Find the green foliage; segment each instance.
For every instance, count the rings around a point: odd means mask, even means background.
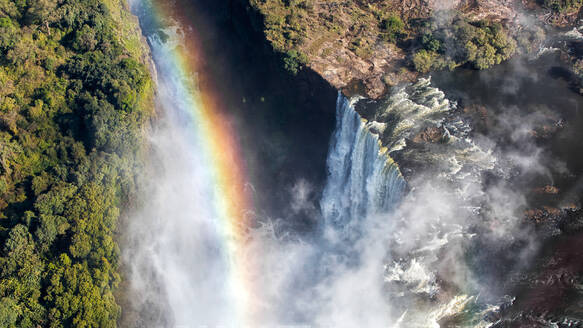
[[[141,130],[150,113],[144,109],[149,100],[150,84],[148,70],[139,61],[138,47],[129,50],[124,46],[125,34],[117,35],[122,15],[117,13],[114,21],[112,11],[100,0],[62,0],[14,1],[0,0],[0,323],[0,327],[114,327],[121,311],[113,295],[120,281],[118,270],[118,249],[114,237],[121,206],[127,201],[133,188],[135,158],[139,155]],[[121,31],[132,31],[125,26]]]
[[[424,49],[422,49],[414,54],[413,59],[413,63],[415,67],[415,68],[418,72],[425,73],[429,72],[437,55],[433,52],[428,51]]]
[[[442,42],[438,39],[434,38],[432,34],[430,33],[426,33],[424,34],[423,34],[421,39],[421,43],[424,49],[428,51],[437,52],[441,50]]]
[[[313,9],[312,0],[270,0],[266,1],[260,0],[250,0],[251,4],[257,8],[261,8],[264,12],[269,13],[264,17],[265,32],[266,36],[271,42],[275,50],[284,53],[293,49],[302,44],[306,36],[306,19],[311,13]]]
[[[382,35],[384,39],[392,43],[396,42],[399,37],[402,33],[404,29],[405,25],[399,16],[391,15],[386,18],[382,20],[380,24],[380,28],[383,33]]]
[[[539,0],[539,1],[543,6],[552,10],[556,12],[561,12],[573,10],[578,10],[582,5],[583,7],[583,0]]]
[[[12,21],[7,17],[4,17],[0,18],[0,28],[10,28],[14,25],[12,25]]]
[[[284,68],[294,75],[296,75],[302,67],[304,65],[307,63],[307,58],[305,55],[294,50],[291,50],[287,52],[286,53],[283,60],[284,64]]]
[[[425,30],[419,39],[422,49],[413,54],[412,61],[417,71],[425,73],[431,70],[452,69],[458,66],[467,64],[477,69],[486,69],[511,57],[516,52],[516,41],[510,37],[500,24],[482,21],[470,22],[460,18],[455,18],[450,25],[436,29],[429,26],[423,27]]]
[[[478,69],[486,69],[507,59],[516,51],[516,42],[504,32],[501,25],[483,22],[479,22],[474,25],[461,21],[454,26],[460,37],[455,41],[460,45],[459,49],[464,49],[462,60],[468,62]]]
[[[16,327],[16,323],[18,319],[19,313],[19,309],[17,303],[11,298],[5,297],[0,300],[0,326],[5,327]]]
[[[37,0],[35,1],[29,1],[30,5],[24,15],[27,24],[47,24],[53,20],[52,14],[56,8],[57,1],[53,0]]]

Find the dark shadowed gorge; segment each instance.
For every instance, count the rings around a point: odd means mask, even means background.
[[[583,327],[583,25],[583,0],[0,0],[0,327],[449,327],[511,328],[518,327]]]

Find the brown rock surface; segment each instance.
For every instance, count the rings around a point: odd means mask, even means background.
[[[289,47],[296,48],[307,57],[307,65],[338,89],[342,89],[355,81],[362,82],[364,94],[371,98],[378,98],[384,94],[388,86],[414,80],[419,75],[407,66],[406,58],[409,54],[402,48],[379,37],[382,33],[379,26],[380,17],[389,13],[397,14],[404,22],[411,18],[429,18],[436,10],[458,10],[472,20],[485,19],[501,21],[512,21],[516,16],[513,0],[486,0],[482,1],[454,0],[391,0],[383,2],[346,0],[342,1],[310,0],[297,7],[282,4],[277,0],[251,0],[253,5],[266,15],[266,36],[273,43],[275,48],[285,52]],[[292,25],[292,31],[283,32],[302,40],[292,46],[279,36],[284,26]]]
[[[442,141],[444,137],[445,132],[443,128],[444,127],[428,127],[415,136],[412,140],[413,142],[418,143],[436,143]]]
[[[359,84],[358,91],[370,98],[378,98],[386,93],[388,87],[401,83],[415,80],[419,73],[415,72],[412,66],[410,57],[416,49],[407,43],[416,38],[415,32],[406,24],[413,19],[426,19],[434,16],[439,23],[439,17],[453,15],[454,12],[472,21],[482,20],[501,22],[512,32],[522,30],[521,23],[538,20],[555,25],[572,23],[577,16],[577,11],[571,11],[556,13],[540,8],[536,0],[389,0],[383,1],[362,0],[249,0],[252,6],[258,10],[265,18],[265,34],[276,50],[285,53],[293,49],[305,56],[305,64],[338,89],[350,89],[349,93],[355,90],[354,85]],[[398,45],[383,38],[382,20],[396,14],[405,24],[405,44]],[[526,15],[531,15],[533,19],[521,19]]]
[[[558,194],[559,190],[557,187],[549,185],[546,185],[546,186],[538,188],[535,189],[534,192],[540,194]]]
[[[525,216],[528,221],[532,221],[536,223],[543,223],[556,218],[561,214],[561,210],[557,208],[546,206],[541,207],[543,208],[530,209],[525,211]]]

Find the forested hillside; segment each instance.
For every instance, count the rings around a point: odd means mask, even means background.
[[[121,311],[113,294],[121,280],[118,270],[119,250],[115,240],[116,226],[120,213],[131,197],[144,124],[151,111],[151,81],[143,59],[146,53],[141,43],[136,21],[129,13],[123,0],[0,0],[0,327],[114,327]]]

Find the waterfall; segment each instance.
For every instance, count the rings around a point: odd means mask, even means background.
[[[347,327],[362,326],[378,327],[387,325],[394,321],[390,303],[384,291],[384,265],[391,236],[391,213],[403,196],[406,185],[397,165],[388,156],[386,149],[382,148],[377,135],[372,132],[353,106],[358,98],[348,99],[339,93],[336,104],[336,127],[332,136],[327,161],[328,178],[320,202],[322,217],[320,235],[314,242],[315,254],[307,267],[316,267],[313,276],[306,270],[300,274],[311,276],[311,286],[307,288],[308,294],[300,297],[307,306],[299,309],[304,313],[308,313],[308,322],[317,326]]]
[[[496,162],[489,151],[481,149],[469,136],[470,129],[457,113],[455,102],[450,102],[442,91],[431,85],[430,79],[421,78],[417,82],[394,88],[389,97],[364,110],[362,115],[354,109],[358,98],[348,99],[339,94],[336,106],[336,128],[332,137],[327,161],[328,177],[320,204],[322,215],[322,238],[317,243],[321,253],[317,256],[320,273],[317,279],[318,299],[311,304],[320,304],[313,323],[338,327],[363,326],[390,326],[439,327],[438,320],[465,311],[471,311],[467,321],[480,326],[485,312],[497,310],[488,304],[477,304],[478,297],[465,293],[472,290],[471,271],[460,256],[462,245],[474,237],[468,230],[476,219],[475,210],[479,205],[471,202],[481,189],[481,172],[492,169]],[[444,270],[439,258],[444,254],[456,258],[452,280],[461,286],[459,294],[447,295],[440,284],[440,271]],[[409,165],[410,179],[406,182],[397,163],[392,160],[392,156]],[[428,130],[437,131],[438,137],[427,142],[418,136]],[[443,298],[443,302],[434,302],[437,295]]]
[[[143,179],[143,204],[132,220],[123,259],[128,268],[133,297],[126,311],[139,318],[133,322],[135,326],[194,326],[203,325],[233,327],[275,326],[284,324],[344,327],[365,326],[389,326],[401,320],[421,322],[420,326],[430,326],[442,316],[440,311],[427,321],[423,314],[434,310],[431,301],[416,315],[414,302],[419,295],[435,295],[439,290],[435,268],[436,254],[442,247],[464,234],[458,227],[459,220],[443,224],[444,218],[459,218],[458,203],[445,203],[434,196],[445,196],[406,181],[392,155],[432,162],[458,163],[454,175],[481,170],[483,156],[464,133],[464,125],[453,119],[444,119],[454,107],[440,90],[432,87],[429,78],[394,90],[388,99],[381,101],[374,117],[364,117],[354,109],[359,98],[348,99],[339,92],[336,103],[336,127],[331,137],[327,161],[328,177],[319,202],[321,213],[317,233],[307,236],[283,237],[275,233],[274,223],[260,217],[244,238],[236,239],[227,232],[235,230],[228,217],[233,217],[233,195],[219,183],[237,175],[217,169],[222,166],[213,159],[227,160],[222,167],[231,170],[239,165],[228,156],[214,156],[228,151],[229,142],[215,147],[217,140],[228,140],[220,135],[222,126],[213,124],[212,115],[217,108],[205,108],[195,81],[196,73],[189,65],[195,61],[186,47],[179,28],[162,27],[151,22],[154,10],[144,5],[140,14],[141,21],[155,25],[144,28],[157,70],[157,99],[160,115],[150,135],[152,169]],[[443,142],[431,146],[429,152],[417,153],[406,144],[426,126],[443,126]],[[422,192],[405,193],[412,185]]]
[[[329,174],[320,204],[323,216],[327,225],[340,229],[356,229],[360,221],[370,215],[388,212],[398,202],[402,195],[405,187],[405,182],[399,171],[398,167],[381,148],[379,138],[366,127],[365,122],[355,110],[354,105],[357,98],[349,100],[339,92],[336,107],[336,127],[332,138],[327,161],[327,167]]]
[[[149,44],[156,71],[156,101],[158,116],[149,135],[150,156],[148,160],[149,169],[140,179],[142,192],[140,208],[132,215],[124,254],[132,295],[131,304],[125,309],[138,319],[132,323],[136,326],[185,327],[202,325],[227,326],[243,322],[241,304],[246,296],[245,286],[240,283],[242,266],[233,253],[237,230],[232,223],[232,218],[242,213],[233,211],[237,194],[226,188],[238,187],[231,178],[239,162],[232,154],[227,132],[219,128],[212,115],[217,112],[202,103],[194,75],[187,64],[191,60],[183,49],[184,42],[179,27],[163,28],[154,25],[142,27]],[[142,24],[154,24],[156,11],[146,1],[136,8]],[[230,161],[227,167],[221,156],[228,157]]]

